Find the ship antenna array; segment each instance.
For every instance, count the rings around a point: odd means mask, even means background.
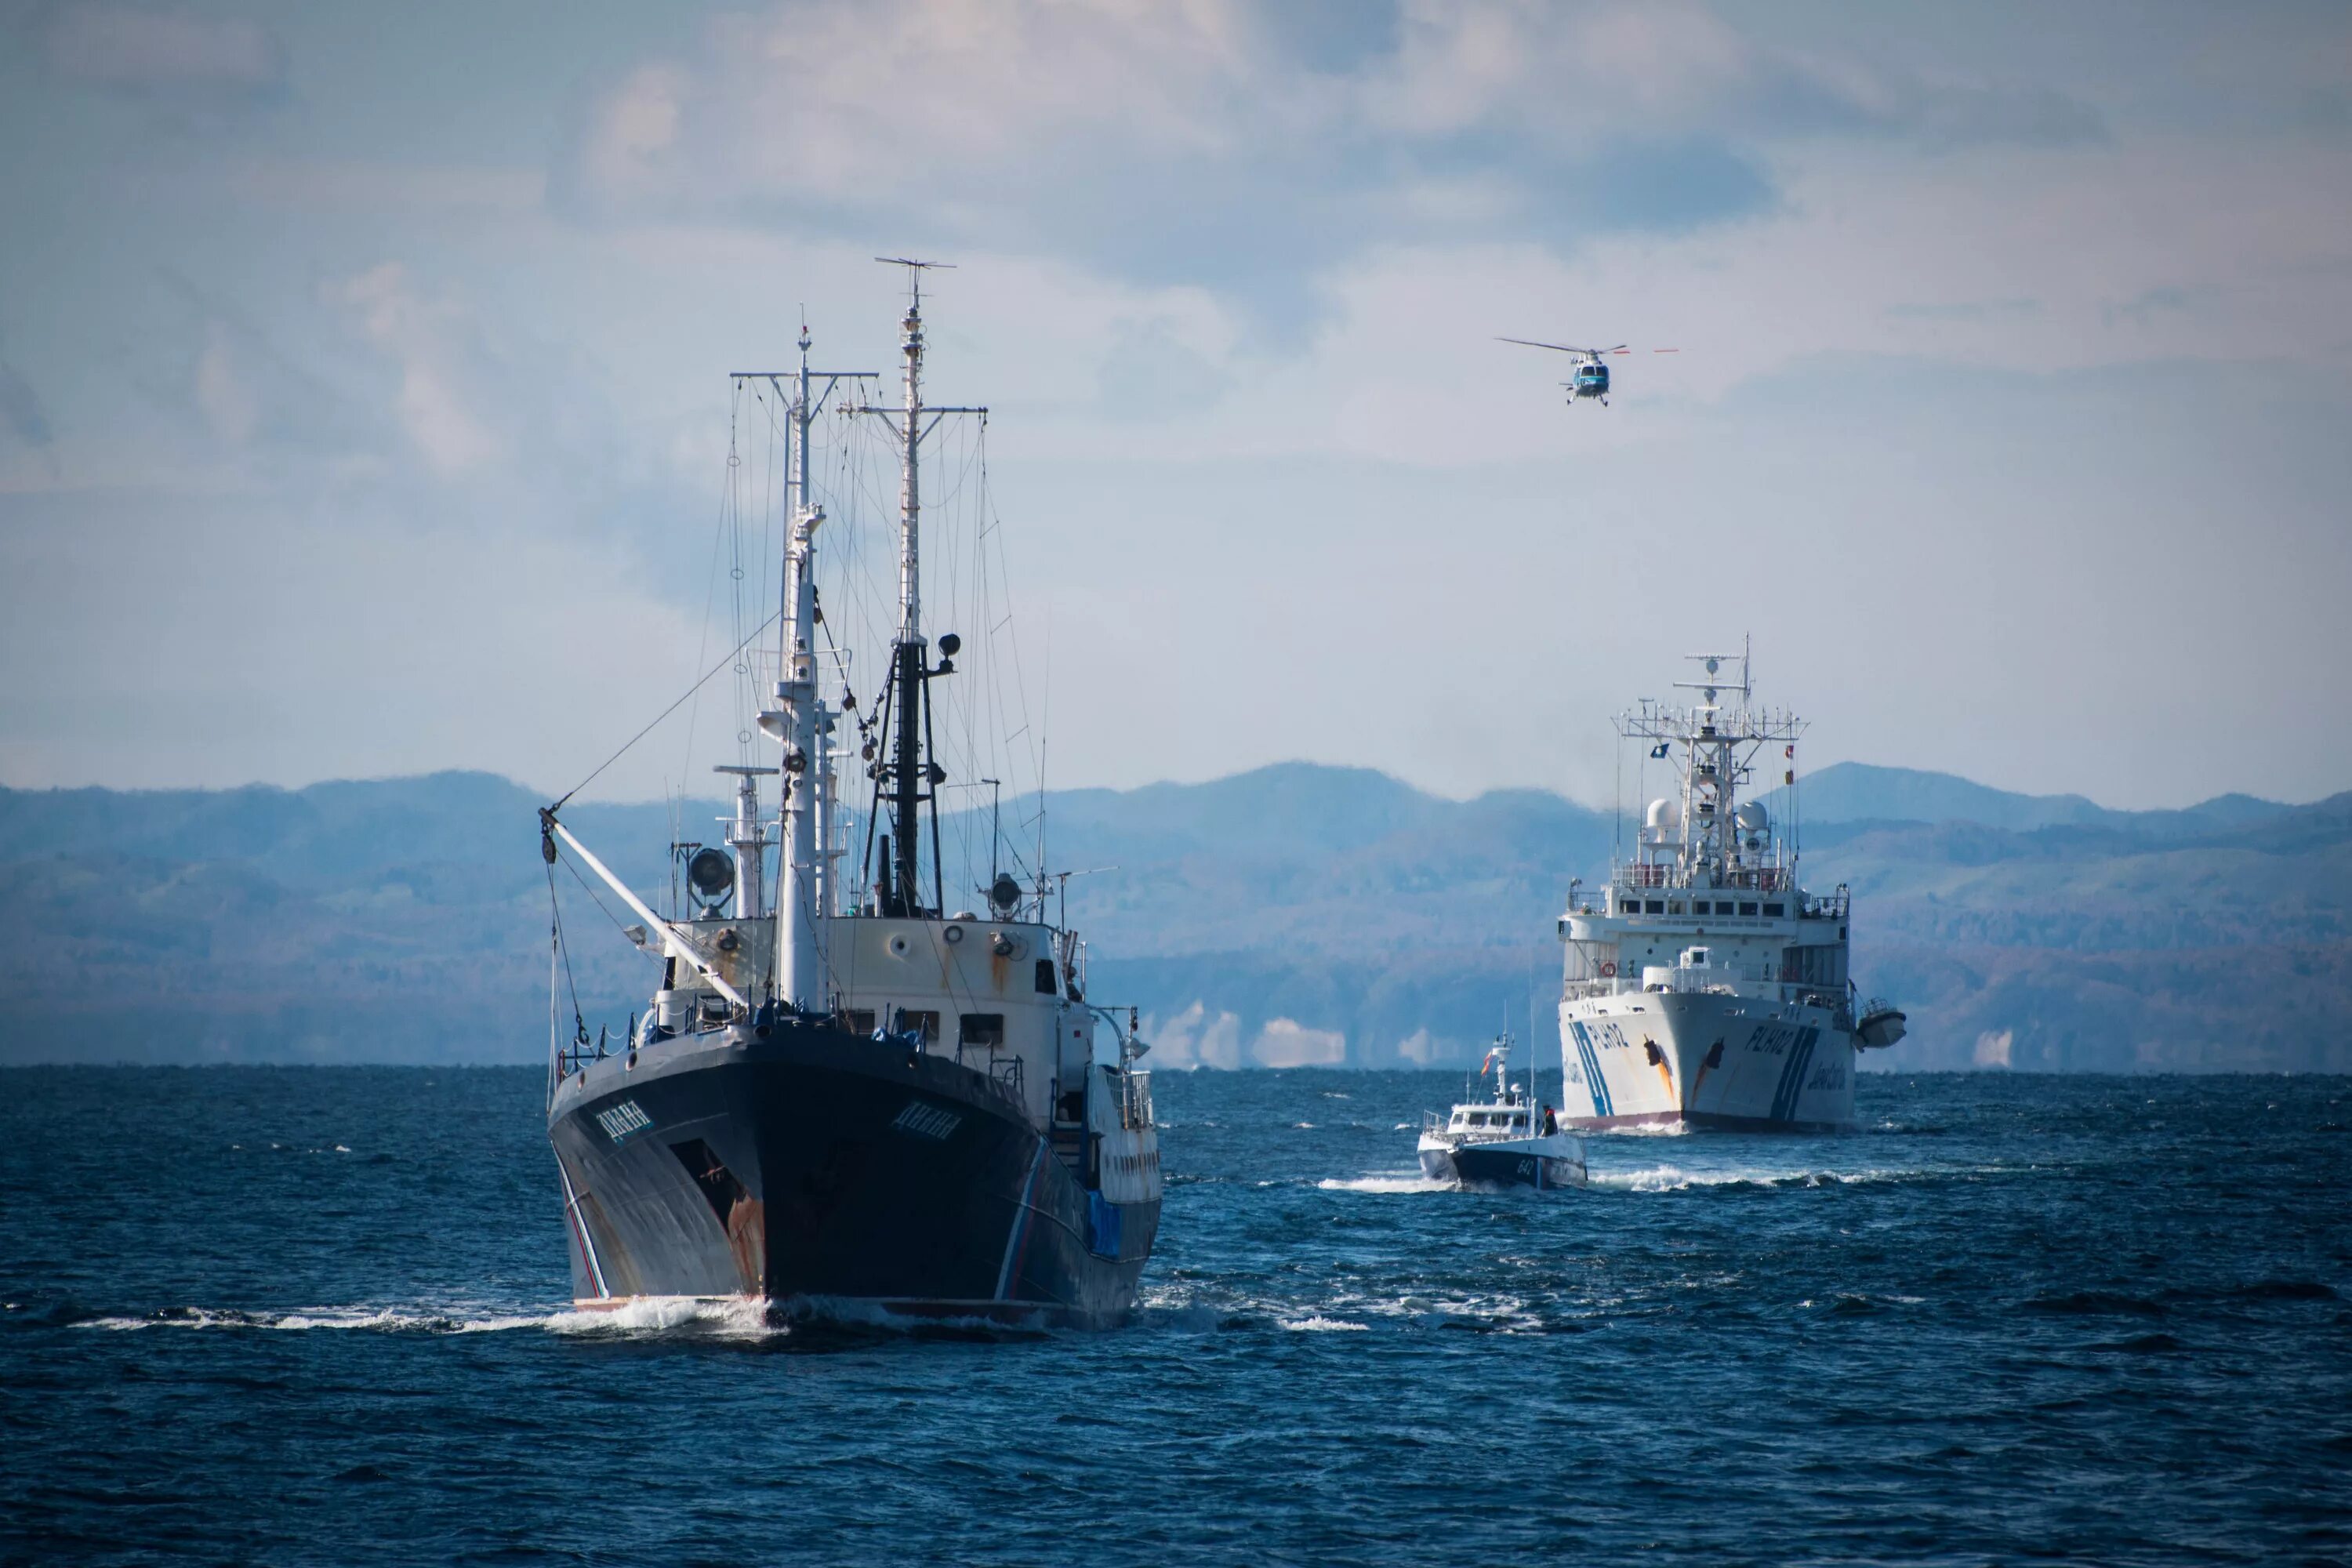
[[[1677,745],[1683,752],[1675,764],[1683,777],[1678,858],[1687,873],[1726,852],[1717,837],[1737,834],[1727,824],[1741,784],[1751,775],[1754,753],[1767,742],[1781,742],[1792,749],[1807,725],[1786,709],[1752,709],[1751,639],[1745,639],[1739,653],[1697,653],[1686,657],[1703,668],[1699,679],[1674,682],[1676,689],[1696,692],[1699,700],[1686,709],[1645,697],[1614,721],[1621,740],[1651,743],[1651,758],[1664,758]],[[1720,792],[1703,815],[1698,814],[1702,781],[1706,793]],[[1793,866],[1794,836],[1789,840]]]
[[[922,401],[920,380],[924,346],[920,309],[923,273],[953,265],[901,257],[876,257],[877,263],[907,268],[910,302],[902,321],[903,398],[896,409],[870,402],[858,404],[850,412],[878,419],[888,428],[900,448],[899,605],[888,687],[883,704],[892,742],[889,754],[874,767],[874,805],[867,821],[869,850],[887,802],[893,832],[881,901],[884,914],[923,913],[919,885],[919,820],[922,805],[929,804],[935,899],[945,909],[936,792],[945,774],[933,759],[929,682],[934,677],[953,672],[952,657],[961,645],[942,638],[940,664],[931,668],[921,622],[920,543],[920,446],[948,415],[986,417],[986,406],[929,405]]]

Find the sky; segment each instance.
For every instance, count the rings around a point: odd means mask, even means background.
[[[963,616],[983,746],[1036,757],[1055,786],[1203,779],[1286,758],[1373,766],[1447,795],[1532,785],[1604,804],[1616,787],[1612,714],[1682,678],[1681,655],[1754,645],[1758,698],[1807,716],[1803,765],[1864,759],[2126,806],[2179,805],[2229,791],[2310,800],[2352,785],[2342,682],[2352,522],[2352,10],[2340,5],[1664,4],[820,0],[748,9],[573,5],[0,5],[0,784],[171,788],[486,768],[553,793],[576,784],[732,645],[737,551],[762,590],[768,437],[728,373],[788,364],[804,310],[821,366],[889,369],[906,285],[877,254],[941,258],[926,292],[931,396],[988,406],[984,506],[975,430],[936,436],[933,631]],[[849,584],[887,543],[888,484],[845,417],[827,424],[828,568],[845,637],[879,623]],[[702,782],[733,741],[716,696],[598,775],[589,795],[644,799]],[[1563,361],[1496,337],[1627,345],[1610,407],[1562,404]]]

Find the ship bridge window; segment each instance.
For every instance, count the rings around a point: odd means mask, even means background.
[[[1040,958],[1034,963],[1034,989],[1038,994],[1054,994],[1056,989],[1054,962],[1048,958]]]
[[[1684,902],[1676,900],[1669,903],[1667,912],[1672,915],[1680,916],[1685,912]]]
[[[1005,1038],[1004,1016],[1000,1014],[961,1014],[960,1017],[959,1047],[982,1048],[992,1051],[1002,1048]]]
[[[899,1008],[894,1011],[895,1032],[900,1034],[919,1034],[925,1048],[938,1042],[940,1037],[940,1016],[937,1011]]]
[[[1763,911],[1766,916],[1772,918],[1781,918],[1785,912],[1785,904],[1779,902],[1769,902],[1763,905]]]
[[[862,1036],[870,1036],[876,1028],[876,1013],[870,1009],[852,1009],[845,1014],[846,1024],[852,1033]]]
[[[1748,901],[1739,902],[1738,912],[1742,916],[1754,917],[1758,912],[1758,907],[1756,903]]]
[[[1664,904],[1663,900],[1651,900],[1645,901],[1643,908],[1646,913],[1654,915],[1664,913]]]

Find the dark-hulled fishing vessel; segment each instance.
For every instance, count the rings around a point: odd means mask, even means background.
[[[902,326],[902,397],[895,407],[850,407],[887,426],[899,470],[897,615],[882,700],[864,714],[845,688],[837,707],[821,696],[815,537],[825,513],[811,500],[810,424],[833,389],[865,378],[810,371],[804,327],[798,372],[738,375],[772,389],[787,434],[788,504],[772,705],[754,715],[775,761],[731,764],[737,799],[725,843],[682,857],[690,910],[666,920],[575,837],[558,803],[541,813],[542,851],[551,869],[566,858],[604,884],[637,918],[626,935],[662,963],[660,987],[619,1050],[591,1044],[579,1011],[551,1047],[548,1117],[569,1228],[574,1297],[585,1307],[652,1297],[744,1298],[783,1311],[905,1313],[1018,1321],[1111,1322],[1131,1307],[1158,1226],[1162,1184],[1150,1088],[1133,1024],[1087,1000],[1085,944],[1048,912],[1049,878],[995,874],[970,909],[951,912],[940,860],[938,798],[948,773],[933,752],[933,683],[954,673],[960,638],[926,637],[919,588],[923,441],[944,416],[985,413],[923,403],[922,263],[905,263],[912,286]],[[852,720],[873,790],[862,865],[844,877],[833,736]],[[760,779],[779,781],[778,816],[762,818]],[[1097,1023],[1108,1023],[1115,1048],[1097,1051]]]

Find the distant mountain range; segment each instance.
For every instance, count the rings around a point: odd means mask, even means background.
[[[534,795],[489,774],[445,774],[281,790],[0,792],[0,991],[11,1005],[0,1060],[524,1060],[545,1050],[549,875],[538,854]],[[1912,1037],[1873,1067],[2352,1070],[2351,794],[2301,806],[2227,795],[2182,811],[2115,812],[2078,797],[2014,795],[1949,775],[1847,763],[1800,781],[1807,883],[1853,886],[1859,983],[1908,1007]],[[1206,784],[1049,795],[1051,869],[1092,870],[1067,882],[1068,915],[1091,942],[1094,995],[1142,1009],[1156,1066],[1442,1063],[1471,1058],[1504,1021],[1549,1045],[1559,956],[1553,929],[1571,877],[1605,877],[1614,831],[1609,815],[1534,790],[1444,801],[1371,771],[1286,763]],[[719,801],[572,806],[565,819],[634,885],[667,908],[666,847],[674,836],[715,837]],[[579,884],[560,871],[571,980],[591,1021],[620,1030],[655,976]],[[952,879],[959,844],[977,847],[964,873],[977,905],[989,840],[982,813],[946,824]]]

